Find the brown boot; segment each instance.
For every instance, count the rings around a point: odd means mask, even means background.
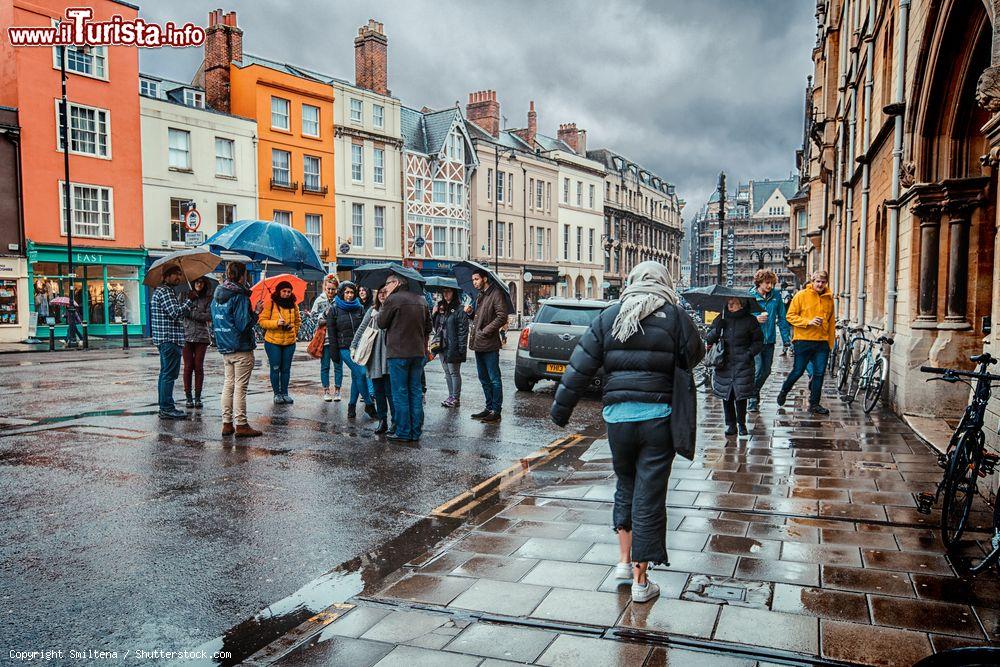
[[[232,435],[235,431],[234,425],[230,422],[224,422],[222,428],[222,436],[227,436]]]
[[[243,425],[237,425],[235,431],[235,435],[237,438],[262,436],[262,432],[251,427],[247,424]]]

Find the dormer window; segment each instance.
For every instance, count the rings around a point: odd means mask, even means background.
[[[140,94],[146,96],[155,98],[159,98],[159,89],[158,82],[145,79],[140,79]]]
[[[184,103],[186,106],[198,108],[204,108],[204,94],[203,92],[190,89],[184,89]]]

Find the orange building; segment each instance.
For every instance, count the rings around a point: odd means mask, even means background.
[[[138,49],[134,47],[98,46],[86,51],[67,48],[67,93],[70,110],[70,170],[73,228],[74,291],[92,333],[121,334],[121,320],[127,320],[139,334],[145,317],[144,290],[140,289],[144,266],[138,74]],[[61,49],[48,47],[12,47],[5,34],[0,46],[0,105],[18,108],[22,127],[23,203],[28,252],[29,297],[34,311],[36,289],[40,299],[69,294],[69,271],[63,201],[64,164],[60,131]],[[52,26],[72,4],[62,0],[16,0],[0,3],[0,26]],[[139,14],[136,5],[112,0],[90,0],[94,21],[107,20],[117,14],[130,21]]]
[[[309,237],[325,262],[334,263],[336,236],[334,185],[334,94],[328,77],[290,65],[243,53],[243,34],[236,21],[236,13],[215,10],[209,16],[201,76],[206,90],[206,103],[210,108],[257,120],[258,126],[258,214],[260,218],[289,224]]]

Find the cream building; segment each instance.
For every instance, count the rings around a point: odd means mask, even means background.
[[[256,125],[254,121],[204,108],[204,90],[194,86],[143,74],[139,81],[142,160],[144,242],[151,255],[164,254],[173,250],[198,244],[224,226],[237,220],[257,217]],[[184,218],[192,204],[200,216],[200,223],[194,235],[189,237]]]

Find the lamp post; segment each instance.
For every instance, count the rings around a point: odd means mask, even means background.
[[[718,184],[719,200],[719,211],[718,218],[719,222],[720,244],[720,253],[717,274],[717,283],[722,286],[723,280],[723,270],[725,250],[725,238],[724,227],[726,211],[726,177],[724,172],[720,172]]]
[[[61,133],[63,148],[64,186],[64,213],[66,224],[67,250],[69,286],[69,310],[73,309],[75,290],[75,272],[73,254],[72,190],[70,182],[70,160],[69,113],[67,95],[67,73],[66,69],[67,55],[67,47],[63,44],[60,48],[61,99]],[[76,347],[76,342],[74,332],[75,328],[67,315],[67,347]],[[80,320],[82,321],[82,305]]]
[[[751,262],[756,256],[758,260],[758,270],[764,269],[765,257],[769,261],[773,260],[773,255],[772,251],[765,249],[753,249],[750,253]]]

